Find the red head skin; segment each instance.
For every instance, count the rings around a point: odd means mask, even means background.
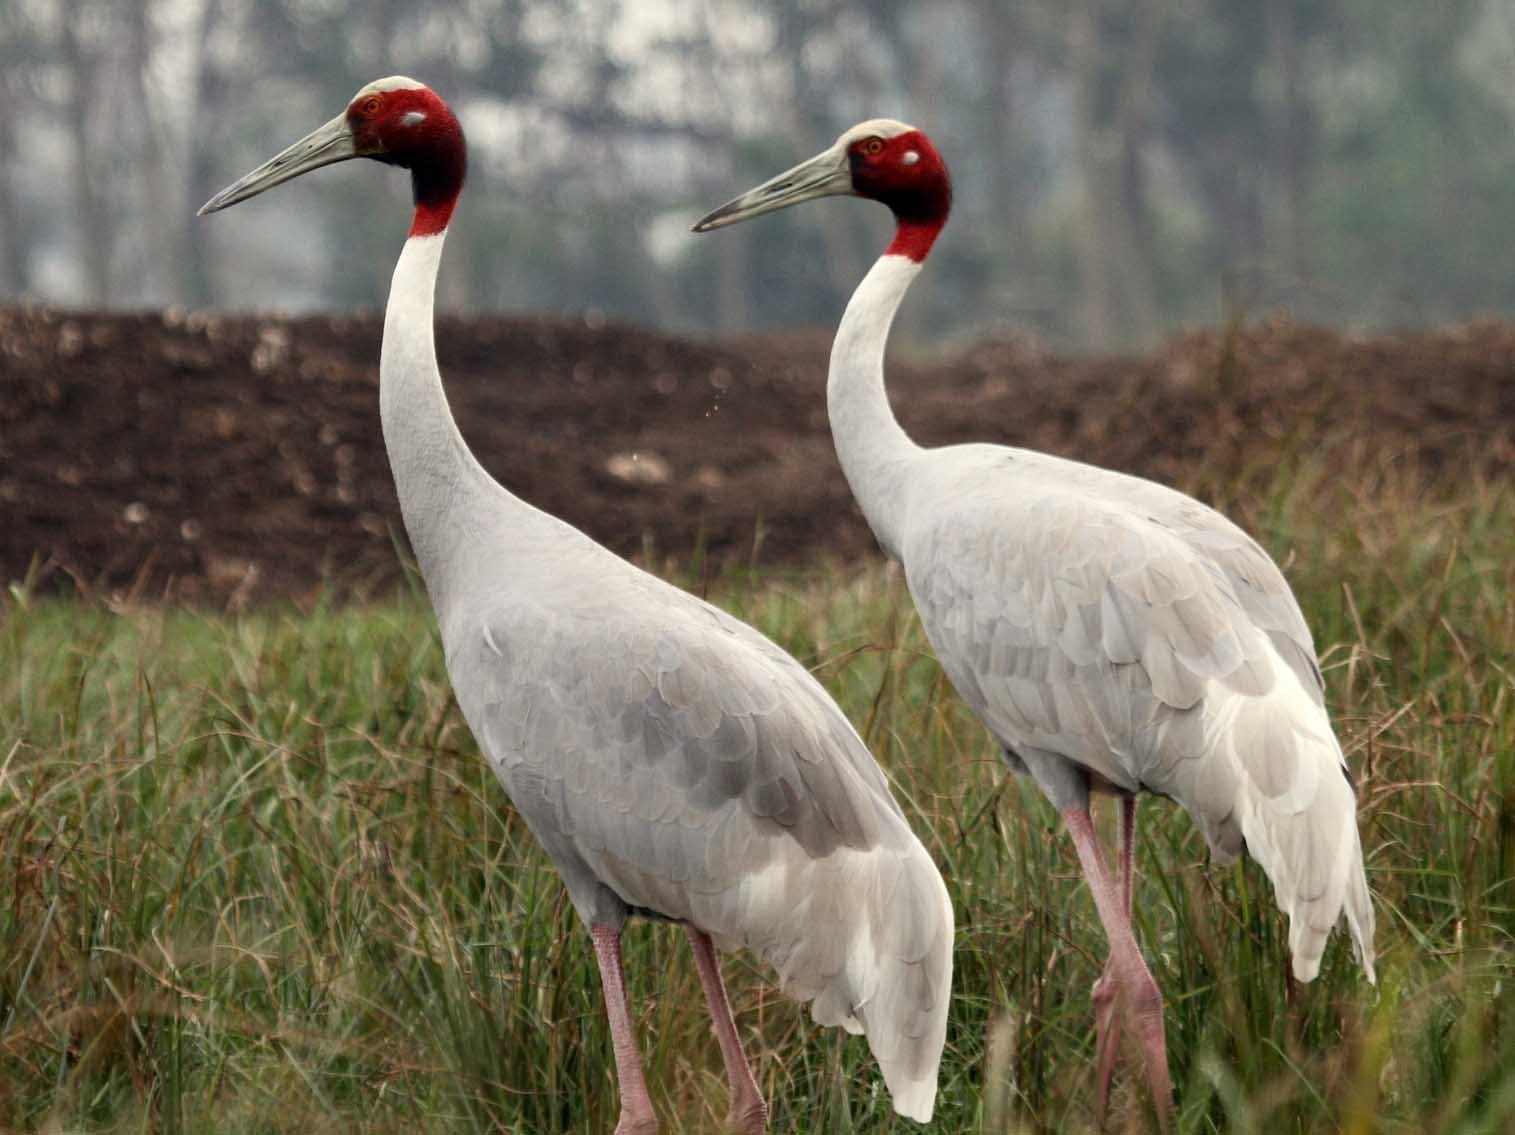
[[[441,98],[427,88],[380,91],[354,100],[347,109],[347,120],[360,154],[410,170],[416,209],[409,236],[435,235],[446,229],[466,178],[467,154],[462,128],[451,110]]]
[[[847,148],[854,190],[860,195],[888,205],[897,219],[897,231],[885,254],[903,255],[917,262],[924,261],[945,224],[950,210],[952,193],[947,169],[932,143],[921,132],[912,130],[892,138],[870,137],[857,140]]]

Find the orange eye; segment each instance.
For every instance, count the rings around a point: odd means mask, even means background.
[[[881,139],[877,137],[871,137],[862,144],[863,153],[868,156],[876,156],[885,150],[885,142]]]
[[[361,112],[366,116],[371,117],[377,114],[381,106],[381,101],[379,97],[375,96],[371,96],[361,106]]]

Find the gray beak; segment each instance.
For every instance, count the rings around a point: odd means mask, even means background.
[[[845,148],[834,146],[815,157],[800,164],[712,211],[693,226],[693,232],[705,232],[786,208],[804,201],[831,195],[850,195],[854,193],[849,160]]]
[[[359,156],[345,114],[336,117],[216,194],[199,209],[198,215],[207,215],[248,199],[279,184],[317,168]]]

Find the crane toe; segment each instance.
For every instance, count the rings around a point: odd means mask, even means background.
[[[1095,1126],[1097,1130],[1103,1130],[1108,1110],[1109,1094],[1121,1033],[1121,1024],[1119,988],[1111,963],[1107,962],[1105,969],[1091,991],[1096,1027],[1096,1085]]]
[[[1129,975],[1124,995],[1125,1011],[1130,1014],[1133,1031],[1140,1045],[1149,1089],[1160,1130],[1165,1133],[1171,1130],[1173,1117],[1173,1097],[1166,1050],[1162,998],[1155,981],[1143,963],[1138,971]]]

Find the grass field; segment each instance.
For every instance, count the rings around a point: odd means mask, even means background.
[[[480,758],[450,696],[435,630],[419,597],[369,607],[266,610],[237,617],[38,600],[14,588],[0,627],[0,1127],[51,1132],[610,1132],[618,1106],[593,956],[559,884]],[[1312,986],[1286,987],[1285,925],[1256,866],[1215,869],[1186,817],[1158,800],[1141,805],[1139,934],[1165,997],[1183,1132],[1490,1132],[1515,1131],[1515,580],[1512,487],[1463,471],[1432,480],[1369,463],[1348,477],[1336,462],[1310,457],[1231,485],[1191,485],[1247,523],[1286,565],[1322,651],[1334,716],[1360,784],[1361,828],[1378,909],[1379,987],[1365,985],[1339,936]],[[935,1132],[1088,1131],[1093,1047],[1088,993],[1103,956],[1103,940],[1067,838],[1033,788],[1007,778],[985,735],[948,690],[895,574],[876,568],[725,576],[709,592],[813,666],[869,740],[947,879],[958,913],[955,991]],[[780,1132],[900,1132],[863,1041],[813,1027],[749,958],[726,961],[735,1007]],[[643,1054],[666,1131],[720,1130],[726,1086],[682,933],[671,927],[634,923],[625,944]],[[1147,1121],[1133,1075],[1117,1076],[1117,1129],[1143,1130]]]

